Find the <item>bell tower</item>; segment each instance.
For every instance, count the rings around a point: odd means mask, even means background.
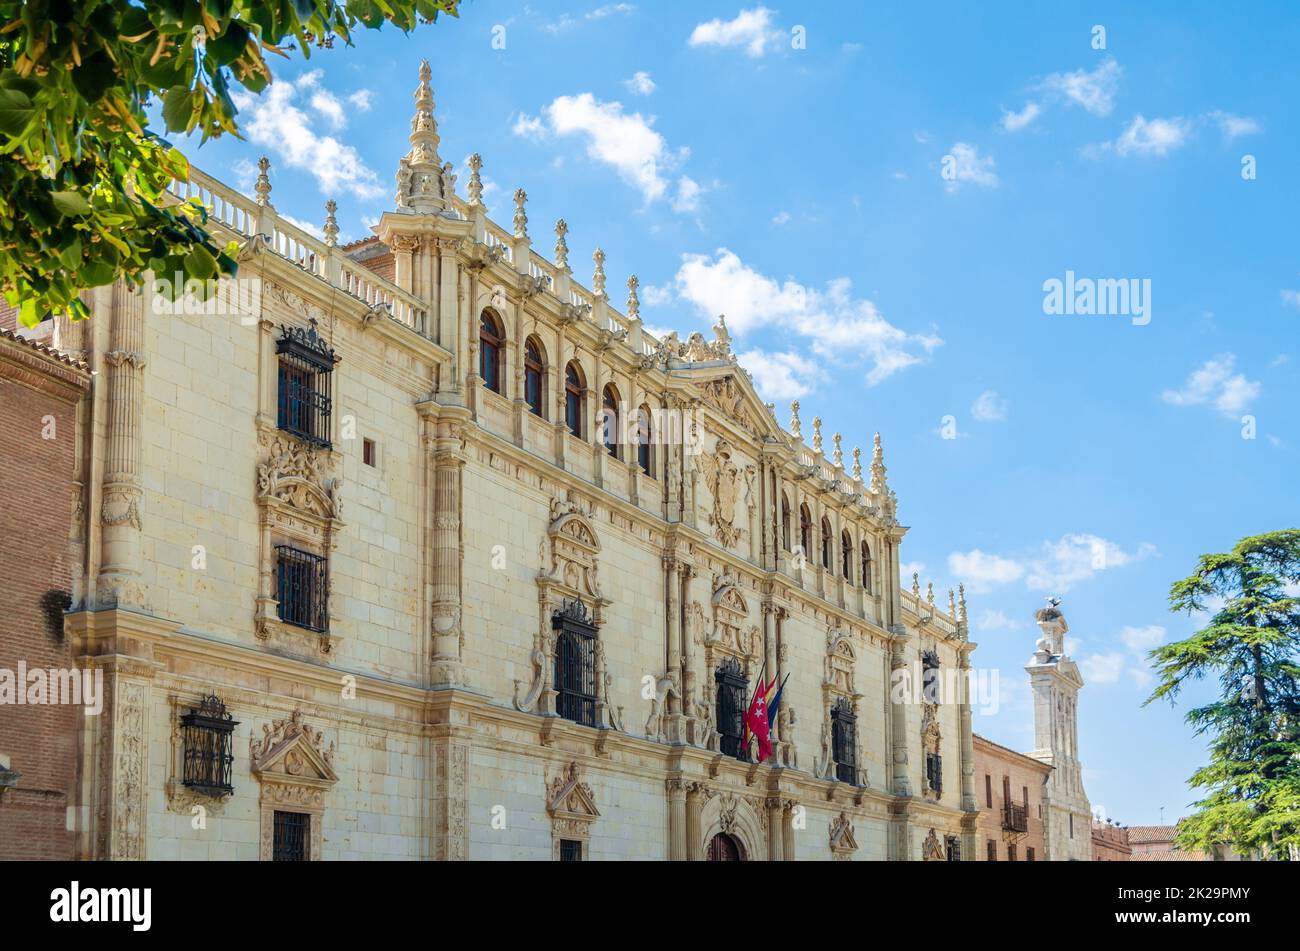
[[[1082,782],[1082,769],[1078,751],[1077,706],[1078,692],[1084,685],[1077,665],[1065,652],[1064,637],[1069,628],[1060,607],[1060,599],[1054,597],[1034,615],[1042,634],[1025,669],[1029,675],[1034,704],[1035,747],[1028,755],[1053,767],[1043,789],[1045,830],[1049,859],[1091,861],[1091,810]]]

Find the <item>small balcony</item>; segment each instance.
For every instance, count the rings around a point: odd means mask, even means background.
[[[1002,815],[1002,827],[1004,831],[1027,833],[1027,810],[1026,806],[1009,803],[1003,806]]]

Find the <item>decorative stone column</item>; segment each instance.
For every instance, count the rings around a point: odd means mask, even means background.
[[[702,810],[709,796],[709,790],[705,784],[698,782],[692,782],[687,785],[686,802],[686,846],[688,861],[700,861],[704,859],[701,823]]]
[[[431,637],[432,643],[431,687],[454,686],[465,683],[462,659],[463,639],[463,620],[461,594],[463,468],[465,461],[462,430],[468,415],[466,410],[456,407],[441,407],[436,413],[430,408],[435,435],[433,455],[431,460],[433,496]]]
[[[695,712],[697,677],[695,669],[692,638],[694,633],[688,620],[692,598],[691,594],[692,582],[696,574],[694,566],[682,562],[680,566],[681,590],[680,604],[683,620],[680,626],[682,698],[681,704],[682,710],[692,716]]]
[[[783,861],[785,840],[784,825],[785,803],[780,797],[770,797],[765,800],[768,821],[769,861]]]
[[[673,861],[687,861],[687,782],[679,778],[668,779],[666,785],[669,801],[669,841],[668,860]]]
[[[783,834],[782,861],[796,861],[794,817],[800,804],[792,800],[786,800],[784,804],[782,830]]]
[[[908,751],[909,746],[908,725],[909,700],[915,702],[906,691],[895,691],[893,687],[895,678],[908,675],[907,649],[912,637],[899,628],[890,639],[890,677],[885,686],[890,696],[892,763],[892,784],[894,796],[911,797],[913,793],[911,788]]]
[[[104,371],[107,377],[107,394],[101,512],[101,553],[99,574],[94,599],[99,608],[128,607],[147,609],[147,593],[140,578],[143,492],[140,467],[142,442],[144,347],[144,293],[128,290],[122,282],[114,285],[109,349],[104,356]]]

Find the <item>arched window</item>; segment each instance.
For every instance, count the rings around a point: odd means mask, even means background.
[[[822,567],[827,570],[831,570],[832,558],[832,536],[830,524],[828,520],[823,518],[821,525],[821,557]]]
[[[716,693],[716,721],[721,743],[720,748],[723,754],[748,762],[749,754],[743,743],[743,722],[748,694],[746,678],[735,656],[727,656],[715,673]]]
[[[851,538],[847,530],[841,534],[841,546],[842,576],[844,580],[851,581],[851,561],[852,549]]]
[[[786,552],[790,551],[791,547],[791,529],[789,500],[787,494],[782,491],[781,502],[782,534],[783,547]]]
[[[565,379],[565,420],[567,428],[575,437],[582,438],[582,422],[583,386],[580,368],[576,362],[571,362],[566,366]]]
[[[553,614],[552,622],[555,633],[554,686],[556,693],[556,711],[561,717],[589,726],[596,726],[596,702],[595,657],[597,629],[580,600],[566,604]]]
[[[743,850],[739,842],[733,837],[727,833],[719,832],[709,841],[707,861],[744,861]]]
[[[486,310],[481,313],[480,322],[480,375],[486,387],[496,393],[502,393],[501,355],[504,343],[504,337],[499,322],[491,312]]]
[[[871,558],[868,542],[864,539],[861,544],[861,583],[865,593],[870,594],[872,586],[871,581]]]
[[[648,405],[642,404],[638,409],[637,442],[637,463],[646,475],[653,476],[653,463],[651,446],[653,434],[652,429],[652,414]]]
[[[602,438],[609,455],[618,458],[618,451],[620,430],[618,413],[619,399],[617,389],[611,384],[607,384],[604,388],[602,396]]]
[[[802,554],[805,559],[809,558],[811,554],[814,550],[812,544],[812,534],[811,515],[806,505],[800,505],[800,545],[802,549]]]
[[[836,777],[839,781],[856,785],[857,781],[856,752],[856,716],[851,702],[845,697],[839,697],[831,708],[832,738],[832,755],[835,763]]]
[[[544,360],[541,346],[536,339],[531,337],[526,341],[524,362],[525,368],[525,399],[532,413],[545,419],[544,374]]]

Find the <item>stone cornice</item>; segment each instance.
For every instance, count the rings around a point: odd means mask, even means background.
[[[84,363],[67,356],[54,349],[0,328],[0,377],[41,391],[70,403],[76,403],[89,387],[91,377]]]

